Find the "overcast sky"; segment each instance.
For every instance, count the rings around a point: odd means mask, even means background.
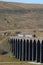
[[[43,0],[0,0],[1,1],[12,2],[16,2],[27,3],[38,4],[43,4]]]

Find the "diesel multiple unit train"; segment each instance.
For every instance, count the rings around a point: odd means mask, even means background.
[[[17,38],[14,37],[13,39],[13,37],[9,39],[10,45],[11,46],[10,49],[15,57],[21,61],[27,61],[38,62],[43,63],[43,38],[30,38],[32,39],[28,38],[21,38],[15,37]]]

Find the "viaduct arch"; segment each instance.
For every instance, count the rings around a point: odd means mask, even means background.
[[[10,38],[9,40],[11,48],[10,46],[10,49],[15,57],[17,58],[21,61],[27,61],[38,62],[43,63],[43,39],[36,39],[38,38],[34,39],[27,39],[15,38]]]

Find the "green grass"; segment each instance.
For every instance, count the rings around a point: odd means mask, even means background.
[[[19,59],[18,59],[12,56],[14,55],[10,52],[11,53],[9,53],[5,55],[0,55],[0,62],[20,62]]]
[[[20,62],[20,60],[14,57],[12,52],[8,53],[7,56],[9,56],[12,60],[10,61],[16,62]]]

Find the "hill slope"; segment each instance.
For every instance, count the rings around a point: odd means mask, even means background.
[[[8,3],[4,2],[0,2],[0,30],[7,30],[11,29],[9,30],[18,29],[24,29],[22,28],[27,29],[33,29],[36,28],[34,29],[39,28],[43,28],[43,5],[35,4],[29,4],[15,3],[10,3],[6,2]]]

